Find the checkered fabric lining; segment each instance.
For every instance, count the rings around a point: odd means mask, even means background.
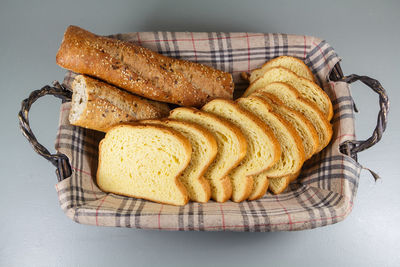
[[[300,58],[311,68],[321,86],[332,99],[335,114],[332,120],[334,132],[330,145],[305,163],[300,178],[283,193],[277,196],[267,193],[263,198],[256,201],[237,203],[230,202],[218,203],[211,201],[205,204],[191,203],[181,207],[159,204],[148,201],[104,193],[97,186],[95,182],[98,143],[104,134],[70,125],[67,118],[71,103],[64,103],[61,107],[59,125],[55,148],[69,157],[73,171],[72,176],[60,182],[56,186],[61,207],[69,218],[79,223],[101,226],[109,226],[167,230],[226,231],[277,231],[309,229],[336,223],[344,219],[351,211],[358,184],[361,166],[351,158],[339,152],[339,144],[344,141],[355,139],[354,127],[353,104],[348,85],[342,82],[332,82],[328,80],[328,74],[335,64],[341,60],[328,43],[315,37],[280,34],[246,33],[235,33],[145,32],[141,33],[118,34],[111,37],[133,42],[165,55],[197,62],[232,73],[234,77],[236,91],[243,91],[247,84],[239,78],[242,71],[249,71],[260,66],[268,60],[281,55],[288,55]],[[68,72],[63,83],[68,87],[72,75]]]

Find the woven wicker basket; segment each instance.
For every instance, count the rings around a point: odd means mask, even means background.
[[[267,194],[261,200],[239,203],[227,202],[222,204],[211,201],[205,204],[190,203],[182,207],[171,206],[102,192],[95,183],[95,173],[97,166],[97,144],[104,134],[70,125],[67,118],[70,105],[71,93],[69,89],[70,73],[67,73],[62,86],[57,82],[34,92],[22,102],[22,106],[19,116],[21,130],[33,147],[36,152],[51,162],[55,166],[58,179],[56,186],[61,206],[67,216],[79,223],[95,225],[170,230],[225,231],[275,231],[308,229],[335,223],[342,220],[350,213],[357,190],[359,175],[362,167],[357,161],[357,154],[373,145],[379,141],[385,129],[389,104],[388,97],[379,82],[369,77],[355,75],[343,76],[339,63],[340,59],[331,46],[324,41],[314,37],[282,34],[247,33],[225,33],[147,32],[143,33],[118,34],[111,37],[134,42],[168,56],[181,58],[212,66],[232,73],[236,84],[235,95],[239,96],[247,84],[240,78],[240,72],[257,68],[267,60],[282,55],[298,56],[311,68],[320,85],[327,93],[331,99],[334,107],[334,116],[332,120],[334,131],[333,139],[327,148],[306,162],[298,180],[290,185],[287,191],[277,196]],[[60,110],[60,120],[56,142],[57,154],[52,154],[37,141],[30,128],[28,117],[30,107],[38,98],[50,94],[64,100]],[[355,141],[354,114],[355,106],[349,90],[349,84],[359,80],[379,94],[380,110],[376,128],[370,138],[364,141]],[[371,171],[375,178],[379,177]]]

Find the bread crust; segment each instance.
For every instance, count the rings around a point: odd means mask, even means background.
[[[211,196],[211,188],[209,183],[207,179],[203,176],[205,172],[210,165],[216,157],[218,151],[218,147],[217,142],[214,137],[209,131],[197,124],[184,121],[180,121],[175,119],[167,118],[159,120],[146,120],[139,122],[146,124],[155,124],[164,126],[169,127],[169,124],[178,123],[189,127],[194,128],[202,134],[207,140],[209,144],[210,148],[210,159],[204,166],[200,172],[199,176],[197,178],[197,182],[201,185],[203,192],[205,196],[203,200],[197,199],[190,199],[193,201],[204,203],[208,202]],[[189,196],[190,198],[190,193]]]
[[[319,121],[323,124],[323,128],[326,130],[325,133],[325,137],[322,141],[324,142],[319,142],[319,146],[316,151],[317,154],[319,152],[328,145],[331,139],[333,133],[332,126],[323,113],[318,107],[316,104],[302,97],[298,90],[288,84],[280,82],[274,82],[267,85],[271,86],[275,84],[286,87],[294,96],[296,99],[296,101],[300,102],[310,107],[313,111],[319,118]],[[258,90],[255,92],[261,91],[259,92],[265,93],[262,88]],[[314,126],[316,129],[315,125]]]
[[[56,57],[57,64],[64,68],[77,72],[97,77],[126,90],[151,99],[186,106],[200,106],[217,97],[232,99],[234,86],[231,74],[201,64],[167,57],[132,43],[96,35],[76,26],[68,26]]]
[[[231,200],[236,203],[238,203],[244,201],[249,197],[253,190],[254,180],[253,176],[251,175],[244,177],[245,189],[242,196],[236,196],[232,195]]]
[[[145,128],[152,127],[158,130],[160,130],[172,135],[179,140],[182,144],[185,150],[187,155],[186,162],[182,166],[181,170],[178,171],[177,175],[174,179],[174,183],[178,190],[182,196],[182,202],[176,203],[169,201],[160,202],[154,199],[145,197],[141,197],[139,198],[149,200],[161,204],[168,204],[178,206],[185,205],[189,202],[189,197],[186,189],[183,184],[179,181],[179,177],[188,165],[189,165],[191,157],[192,149],[189,140],[177,131],[160,125],[154,126],[156,125],[146,124],[130,123],[128,124],[122,124],[113,126],[110,130],[122,127],[130,127]],[[139,197],[133,195],[122,193],[112,192],[108,191],[102,187],[98,180],[99,176],[99,172],[100,168],[97,169],[96,180],[97,186],[103,191],[109,193],[115,193],[126,196],[131,197],[137,198]],[[108,134],[108,131],[104,138],[100,141],[99,146],[99,151],[98,166],[101,166],[101,154],[102,144]]]
[[[263,121],[253,114],[242,108],[241,108],[237,102],[230,100],[219,99],[213,100],[228,105],[233,108],[238,112],[243,114],[255,123],[268,137],[271,142],[273,149],[272,155],[273,157],[271,163],[266,167],[258,171],[253,173],[249,173],[244,177],[245,189],[242,195],[238,195],[232,194],[231,200],[234,202],[240,202],[246,200],[250,195],[253,190],[253,183],[254,185],[253,175],[257,174],[262,172],[270,167],[278,161],[280,157],[281,149],[280,145],[269,126],[264,123]],[[207,104],[202,108],[204,108],[209,104]]]
[[[287,176],[280,178],[275,178],[278,179],[283,179],[285,183],[284,182],[284,186],[281,187],[277,190],[275,190],[272,186],[271,188],[271,183],[269,184],[269,188],[268,188],[273,194],[277,195],[283,192],[288,186],[290,184],[290,180],[288,176]]]
[[[256,95],[252,95],[249,97],[254,97],[268,107],[270,113],[276,117],[285,127],[285,129],[294,140],[298,151],[299,157],[298,163],[295,169],[292,173],[285,174],[281,176],[276,177],[280,177],[296,173],[299,169],[300,170],[305,160],[305,154],[303,145],[302,141],[300,137],[297,133],[294,127],[286,120],[281,116],[273,111],[272,107],[270,107],[269,103],[263,98]]]
[[[277,57],[272,59],[264,63],[261,67],[256,69],[256,70],[260,70],[264,68],[269,65],[270,65],[275,62],[285,58],[290,58],[290,59],[295,61],[302,65],[303,65],[304,69],[307,71],[308,75],[308,76],[312,77],[311,81],[315,83],[316,83],[316,80],[314,75],[309,67],[300,59],[296,57],[288,56],[279,56]],[[303,78],[305,78],[304,76]]]
[[[284,67],[273,67],[268,70],[277,69],[281,69],[286,71],[290,73],[303,83],[308,83],[312,85],[316,90],[321,97],[324,98],[324,102],[328,105],[328,110],[321,110],[318,106],[318,110],[320,110],[329,121],[332,119],[333,115],[333,109],[331,101],[328,95],[314,82],[302,77],[298,76],[297,74],[290,70]],[[262,79],[263,77],[262,75],[261,77],[257,79],[252,83],[250,85],[246,90],[243,95],[243,96],[247,96],[257,90],[258,89],[253,89],[258,80]],[[325,111],[327,112],[325,115]]]
[[[219,179],[217,179],[220,183],[223,189],[223,197],[219,199],[212,196],[212,199],[217,202],[221,203],[225,202],[231,198],[232,194],[232,188],[231,179],[228,174],[229,174],[231,170],[238,166],[239,164],[246,155],[247,151],[247,142],[245,137],[239,128],[227,120],[210,113],[199,110],[194,108],[186,107],[181,107],[170,111],[171,115],[181,109],[194,114],[200,114],[211,119],[216,121],[232,131],[238,139],[239,149],[237,160],[234,162],[232,164]]]
[[[253,94],[258,95],[259,95],[263,97],[267,97],[268,98],[273,102],[280,108],[285,110],[296,115],[299,119],[305,123],[308,129],[308,131],[311,135],[313,140],[313,149],[310,154],[311,155],[305,155],[305,160],[306,160],[312,157],[316,152],[319,146],[319,138],[316,130],[312,123],[302,114],[299,112],[287,106],[274,95],[266,92],[261,91]]]
[[[265,177],[265,180],[261,187],[260,187],[258,191],[252,191],[252,194],[249,195],[248,200],[251,201],[259,199],[263,197],[266,193],[268,189],[269,185],[269,178]]]
[[[71,86],[75,94],[78,83],[85,83],[85,93],[87,97],[86,105],[83,111],[77,120],[72,120],[72,107],[69,119],[70,123],[73,125],[95,130],[105,132],[111,127],[117,124],[135,121],[142,119],[154,119],[167,116],[170,110],[167,104],[157,102],[139,97],[123,91],[111,85],[84,75],[77,75],[74,79]],[[126,107],[126,109],[121,109],[116,103]],[[71,105],[78,105],[73,100]]]

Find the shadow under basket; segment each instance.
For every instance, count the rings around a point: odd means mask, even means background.
[[[268,60],[283,55],[295,56],[303,60],[313,72],[319,84],[332,100],[334,110],[332,142],[326,148],[306,162],[299,177],[286,191],[279,195],[266,194],[263,198],[255,201],[217,203],[213,201],[204,204],[191,202],[184,206],[173,206],[102,192],[96,184],[96,173],[99,141],[104,137],[102,133],[70,125],[68,119],[71,95],[70,84],[72,73],[67,72],[62,86],[57,81],[51,86],[47,86],[33,92],[22,103],[19,119],[22,132],[32,145],[36,152],[55,165],[58,181],[56,188],[61,208],[69,218],[79,223],[94,225],[166,230],[199,231],[284,231],[309,229],[340,222],[351,212],[358,187],[360,173],[363,168],[357,161],[357,153],[370,147],[379,141],[386,126],[389,103],[386,93],[378,81],[368,77],[355,75],[344,76],[339,65],[340,59],[329,43],[315,37],[283,34],[237,33],[140,32],[140,33],[117,34],[110,37],[133,42],[167,56],[193,61],[232,73],[235,84],[235,94],[239,95],[248,86],[240,77],[241,72],[246,72],[259,67]],[[59,124],[55,145],[57,153],[53,155],[37,141],[30,128],[28,117],[30,107],[38,98],[50,94],[62,99]],[[356,108],[350,93],[349,84],[359,80],[379,94],[380,109],[376,128],[370,138],[364,141],[356,141],[354,125],[354,112]],[[371,171],[376,180],[377,175]]]

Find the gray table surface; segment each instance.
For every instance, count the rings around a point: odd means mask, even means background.
[[[194,1],[165,1],[157,0],[135,1],[14,1],[2,0],[0,4],[0,68],[1,108],[0,168],[1,172],[0,199],[0,266],[221,266],[313,266],[400,266],[400,170],[399,141],[400,93],[398,88],[400,75],[400,55],[398,47],[400,42],[400,1],[218,1],[214,0]],[[108,34],[120,32],[161,30],[178,31],[227,31],[278,32],[311,35],[326,39],[343,59],[342,66],[345,74],[354,73],[368,75],[381,81],[390,96],[391,108],[388,127],[381,142],[372,148],[359,154],[359,162],[376,171],[382,176],[382,182],[375,183],[367,170],[361,173],[359,188],[353,211],[345,221],[332,226],[301,232],[261,233],[165,232],[96,227],[77,224],[69,220],[60,209],[54,187],[56,180],[53,166],[34,153],[29,144],[20,133],[16,117],[21,102],[31,91],[55,80],[62,80],[64,71],[55,64],[55,55],[66,27],[71,24],[75,24],[99,34]],[[38,101],[31,113],[32,128],[45,147],[54,148],[59,102],[50,96]],[[378,108],[377,96],[364,86],[356,83],[352,88],[354,98],[360,111],[356,116],[356,127],[359,140],[369,137],[375,125]]]

